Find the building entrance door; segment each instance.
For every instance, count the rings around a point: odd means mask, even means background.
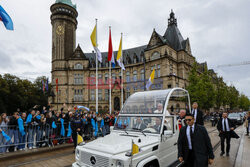
[[[114,110],[115,110],[118,111],[116,110],[120,111],[120,98],[119,97],[115,97],[114,100]]]

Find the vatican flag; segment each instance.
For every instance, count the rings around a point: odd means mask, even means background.
[[[117,53],[117,61],[119,65],[122,69],[123,70],[125,70],[124,63],[123,65],[122,58],[122,35],[120,41],[119,49]]]
[[[151,74],[149,79],[146,85],[147,90],[149,90],[150,86],[153,84],[155,72],[155,69],[154,69]]]
[[[83,139],[81,135],[77,134],[77,144],[79,144],[83,142]]]
[[[132,156],[138,153],[139,153],[139,146],[133,142],[133,139],[132,142],[132,154],[131,152]]]
[[[97,53],[97,57],[100,63],[101,61],[102,63],[102,56],[100,50],[98,49],[97,38],[97,24],[96,24],[92,32],[90,37],[91,39],[92,44],[96,53]]]

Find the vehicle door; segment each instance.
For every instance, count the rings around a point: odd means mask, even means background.
[[[174,116],[165,116],[162,130],[161,139],[159,148],[159,157],[161,166],[167,166],[171,164],[175,161],[177,160],[177,147],[178,131],[176,121],[176,117]],[[164,128],[166,132],[167,131],[168,131],[168,135],[164,134]],[[165,125],[165,129],[164,127]]]

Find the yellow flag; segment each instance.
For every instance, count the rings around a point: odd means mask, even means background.
[[[132,141],[132,156],[135,154],[139,153],[139,146],[137,145]]]
[[[83,140],[82,136],[78,134],[77,137],[77,144],[79,144],[83,142]]]
[[[119,48],[117,55],[117,61],[121,58],[122,52],[122,38],[121,36]]]
[[[152,84],[154,80],[155,70],[154,68],[150,76],[151,83],[152,81]]]
[[[91,34],[91,36],[90,36],[93,47],[97,47],[96,34],[97,34],[96,31],[96,24]]]
[[[146,89],[149,90],[150,86],[153,84],[155,72],[155,69],[153,69],[153,70],[148,81],[146,85]]]

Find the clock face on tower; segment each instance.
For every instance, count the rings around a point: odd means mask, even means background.
[[[64,33],[64,27],[62,25],[58,25],[60,26],[57,26],[56,33],[59,35],[63,35]]]

